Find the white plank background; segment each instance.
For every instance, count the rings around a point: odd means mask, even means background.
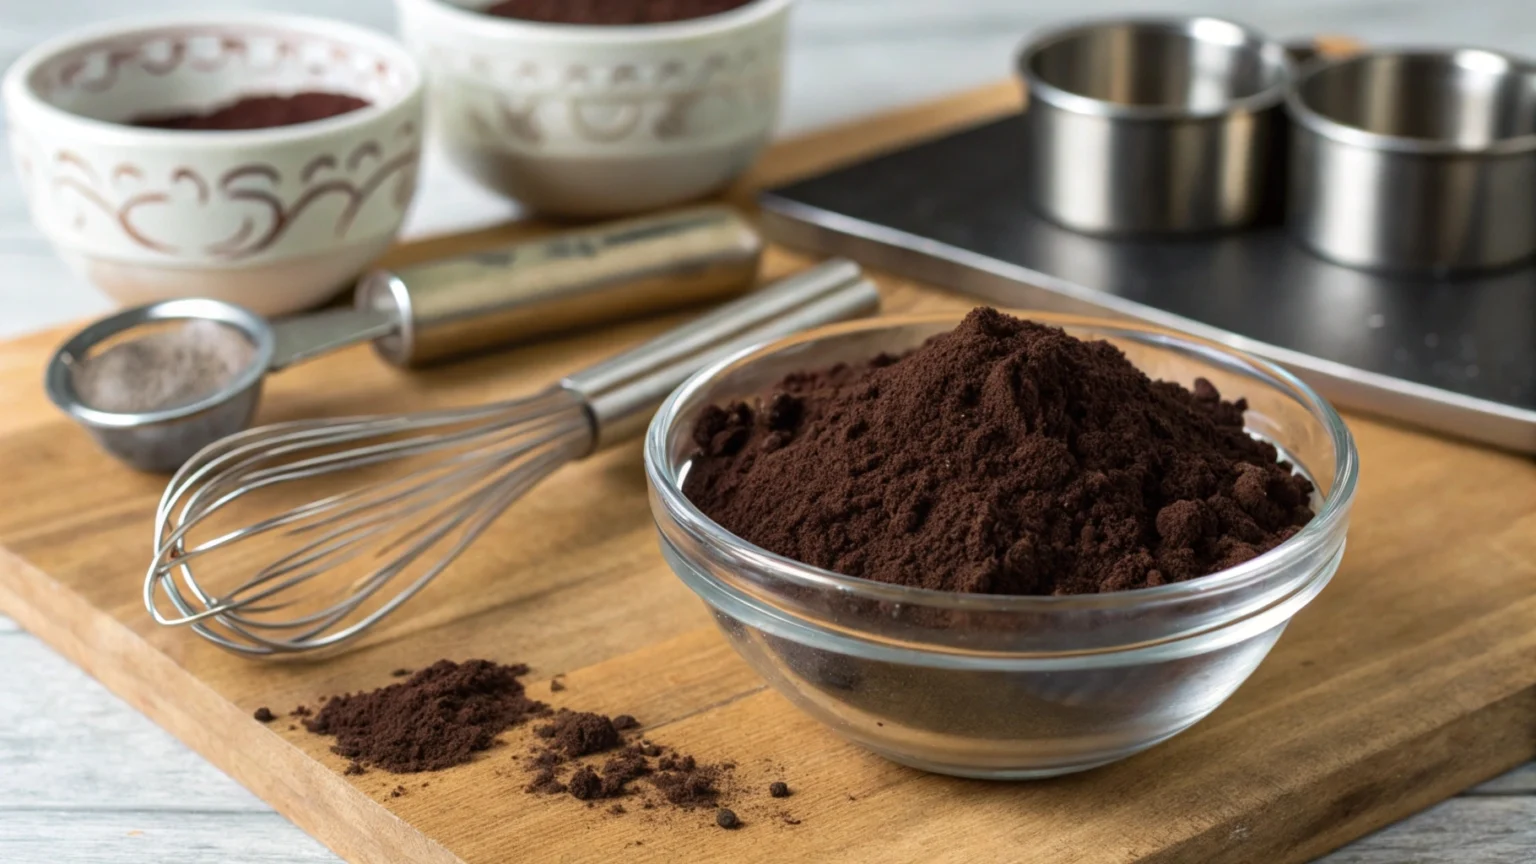
[[[324,848],[8,620],[0,617],[0,700],[8,718],[0,727],[0,862],[156,862],[278,862],[296,864],[336,860]],[[1352,34],[1376,42],[1463,44],[1536,52],[1536,1],[1520,0],[1020,0],[803,0],[795,22],[785,129],[793,132],[984,83],[1008,74],[1011,54],[1024,33],[1040,25],[1072,17],[1140,11],[1229,14],[1283,38],[1316,32]],[[1329,855],[1325,864],[1516,864],[1536,861],[1536,762]],[[96,292],[63,269],[28,222],[13,175],[0,168],[0,338],[102,312],[108,306]],[[68,28],[118,14],[128,6],[108,0],[0,0],[0,65],[8,65],[25,47]],[[420,236],[507,219],[513,209],[474,190],[433,157],[408,231]],[[387,0],[139,0],[130,7],[143,12],[215,8],[262,8],[341,17],[389,30],[393,16]]]

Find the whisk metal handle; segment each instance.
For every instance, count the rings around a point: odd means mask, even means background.
[[[861,278],[858,266],[849,261],[837,259],[784,279],[629,351],[564,378],[559,385],[583,398],[594,422],[594,450],[642,433],[652,416],[668,394],[700,368],[753,345],[831,323],[862,317],[879,309],[879,293],[871,283]]]

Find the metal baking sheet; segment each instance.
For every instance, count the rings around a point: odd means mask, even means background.
[[[1536,266],[1460,278],[1406,278],[1360,271],[1326,262],[1296,245],[1278,224],[1225,235],[1153,241],[1095,238],[1068,231],[1033,215],[1024,204],[1019,169],[1024,143],[1018,117],[1011,116],[763,193],[765,230],[780,243],[823,253],[846,255],[878,268],[958,290],[1000,305],[1133,317],[1196,334],[1281,362],[1338,404],[1503,448],[1536,454]]]

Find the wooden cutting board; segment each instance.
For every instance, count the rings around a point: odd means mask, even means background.
[[[1294,623],[1266,662],[1231,701],[1186,734],[1121,764],[1053,781],[1010,784],[952,780],[902,768],[842,742],[764,685],[725,645],[703,608],[663,565],[653,536],[638,445],[624,446],[561,472],[523,501],[464,559],[386,628],[350,653],[327,661],[266,664],[243,660],[148,621],[139,597],[153,510],[163,482],[116,466],[45,402],[39,385],[44,359],[63,336],[59,330],[0,345],[0,607],[347,859],[358,861],[766,860],[1096,862],[1283,862],[1307,860],[1536,755],[1536,465],[1527,460],[1353,417],[1364,471],[1347,558],[1334,582]],[[513,758],[527,742],[525,729],[468,766],[404,781],[375,771],[348,778],[324,739],[250,719],[258,705],[282,710],[327,694],[388,683],[390,669],[421,666],[442,657],[525,661],[535,668],[531,692],[556,704],[637,715],[655,738],[711,760],[735,759],[739,783],[758,790],[783,777],[799,791],[782,803],[755,793],[738,808],[749,827],[732,833],[715,829],[708,814],[614,816],[571,800],[528,796]],[[523,391],[676,322],[677,317],[628,325],[419,374],[388,369],[363,349],[348,351],[273,378],[263,420],[476,403]],[[779,145],[734,195],[908,140],[1018,109],[1018,90],[1000,86]],[[521,225],[399,248],[394,264],[504,242],[539,228]],[[961,310],[966,299],[883,278],[888,311]],[[775,249],[764,266],[771,277],[805,265],[807,261]],[[549,677],[563,671],[568,689],[550,696]],[[800,824],[775,819],[780,803]]]

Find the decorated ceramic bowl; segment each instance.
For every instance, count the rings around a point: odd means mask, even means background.
[[[473,11],[490,0],[397,0],[402,36],[425,65],[431,91],[431,125],[454,162],[484,186],[543,213],[573,216],[615,215],[660,207],[708,195],[743,173],[768,143],[779,112],[787,21],[793,0],[759,0],[719,15],[665,24],[606,26],[538,23],[497,18]]]
[[[114,23],[68,34],[32,49],[8,71],[3,85],[12,149],[33,219],[63,258],[114,299],[127,305],[185,296],[215,297],[267,314],[291,312],[320,303],[346,285],[394,240],[414,193],[422,139],[423,79],[410,53],[381,34],[347,24],[285,15],[224,13]],[[307,90],[346,94],[368,101],[368,107],[314,122],[245,131],[180,131],[127,125],[136,118],[205,111],[251,95],[289,95]]]

